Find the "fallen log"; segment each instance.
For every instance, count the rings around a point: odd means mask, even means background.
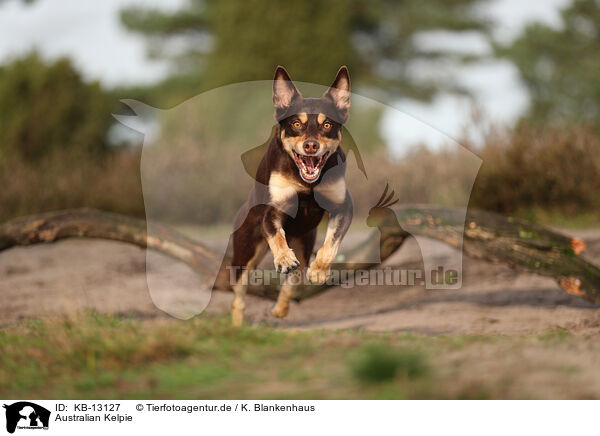
[[[600,305],[600,269],[580,255],[585,247],[583,241],[566,236],[542,226],[522,220],[482,211],[470,210],[464,220],[464,210],[423,205],[405,207],[387,208],[373,220],[376,228],[365,241],[348,252],[342,254],[343,262],[338,262],[331,267],[338,270],[372,269],[391,256],[409,236],[423,236],[438,240],[457,248],[462,248],[467,256],[498,263],[504,263],[514,268],[554,278],[565,291]],[[228,261],[227,257],[169,227],[122,215],[89,209],[74,209],[16,218],[0,225],[0,252],[13,247],[55,242],[66,238],[97,238],[119,241],[158,251],[184,263],[201,276],[211,276],[220,268],[215,285],[216,289],[228,289],[228,273],[223,267]],[[299,301],[326,291],[330,285],[299,285],[294,298]],[[248,293],[275,300],[278,286],[268,284],[264,286],[249,286]],[[377,252],[381,262],[372,264],[373,254]]]

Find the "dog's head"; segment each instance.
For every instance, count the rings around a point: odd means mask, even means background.
[[[276,69],[273,85],[273,101],[275,108],[275,117],[280,125],[280,138],[285,151],[295,163],[302,179],[308,183],[313,183],[319,178],[321,171],[327,160],[337,149],[340,144],[342,135],[342,125],[347,121],[350,104],[350,80],[348,70],[345,66],[340,68],[332,84],[321,98],[304,98],[294,85],[285,69],[280,66]]]

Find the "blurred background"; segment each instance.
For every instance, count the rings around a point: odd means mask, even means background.
[[[320,96],[341,65],[349,65],[354,93],[344,144],[355,147],[349,160],[347,181],[356,206],[354,221],[340,248],[341,255],[366,239],[366,217],[388,181],[401,203],[427,203],[484,209],[549,224],[589,244],[583,256],[600,265],[600,0],[333,0],[326,1],[232,0],[0,0],[0,222],[22,215],[86,206],[171,224],[217,252],[225,252],[235,212],[247,196],[253,178],[241,158],[256,162],[273,126],[270,83],[277,64],[285,66],[305,96]],[[462,287],[454,291],[391,285],[336,287],[293,306],[284,321],[271,316],[272,301],[248,294],[246,316],[250,329],[231,329],[229,320],[232,292],[211,292],[213,279],[196,273],[182,263],[130,244],[77,238],[69,241],[10,249],[0,255],[0,397],[22,398],[600,398],[599,357],[600,313],[596,305],[564,292],[552,278],[469,257],[439,241],[409,238],[383,265],[401,271],[425,271],[428,260],[461,272]],[[187,323],[165,322],[166,313],[180,319],[203,313]],[[519,237],[533,241],[539,237],[519,228]],[[273,265],[268,255],[263,264],[269,270]],[[369,179],[359,167],[359,154]]]
[[[587,226],[598,222],[600,179],[599,117],[600,87],[596,74],[600,65],[600,4],[594,0],[461,0],[420,2],[416,0],[336,0],[324,2],[174,0],[156,1],[109,0],[93,3],[70,0],[0,0],[0,219],[58,209],[86,206],[143,217],[145,213],[140,176],[142,134],[117,123],[112,114],[132,115],[120,99],[135,99],[161,109],[170,109],[203,92],[240,82],[270,79],[277,64],[285,65],[294,80],[328,86],[340,65],[349,65],[355,93],[384,104],[353,107],[353,130],[370,139],[359,144],[367,168],[378,168],[369,178],[383,187],[389,180],[402,202],[450,203],[471,192],[471,169],[455,146],[457,142],[483,159],[470,199],[470,206],[563,226]],[[222,177],[245,150],[260,144],[232,134],[226,141],[203,141],[195,161],[221,162],[194,170],[220,181],[213,186],[190,183],[189,189],[202,207],[189,208],[182,217],[203,225],[227,223],[248,193],[235,177]],[[207,121],[192,109],[178,117],[161,117],[151,126],[167,147],[198,141],[204,125],[226,119],[227,103],[215,103],[214,118]],[[154,171],[155,180],[172,173],[173,166],[164,160]],[[352,190],[354,196],[379,196],[357,183]],[[401,112],[421,121],[408,127],[397,118]],[[247,96],[234,104],[241,107],[255,96]],[[350,180],[358,180],[358,168],[352,168]],[[254,122],[247,119],[246,132]],[[258,128],[267,135],[268,126]]]

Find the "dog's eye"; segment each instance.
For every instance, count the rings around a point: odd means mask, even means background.
[[[324,122],[322,126],[323,126],[323,128],[327,130],[331,128],[332,126],[333,125],[329,122],[328,121]]]
[[[292,125],[294,128],[298,128],[302,127],[302,123],[298,120],[295,120],[292,124]]]

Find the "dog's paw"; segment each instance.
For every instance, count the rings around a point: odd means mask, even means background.
[[[271,311],[272,315],[278,318],[283,318],[288,315],[289,307],[289,303],[288,305],[280,304],[279,303],[275,305]]]
[[[310,282],[314,284],[322,284],[326,281],[329,274],[329,267],[322,267],[313,263],[307,270],[307,277]]]
[[[297,259],[292,249],[286,249],[288,250],[283,250],[276,256],[274,256],[274,262],[275,268],[278,273],[286,274],[293,271],[299,267],[300,263]]]

